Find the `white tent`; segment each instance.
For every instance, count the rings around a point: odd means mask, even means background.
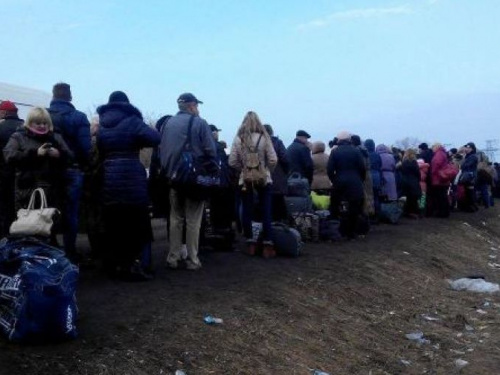
[[[24,119],[30,108],[35,106],[48,107],[50,103],[51,97],[49,93],[39,90],[18,86],[0,82],[0,101],[9,100],[15,103],[19,110],[19,117]]]

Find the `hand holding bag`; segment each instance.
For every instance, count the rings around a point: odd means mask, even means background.
[[[10,228],[10,234],[14,236],[44,236],[49,238],[53,224],[53,216],[60,211],[55,208],[48,208],[45,193],[42,188],[36,188],[32,194],[27,209],[20,209],[17,213],[17,219],[12,224]],[[35,198],[38,193],[40,197],[40,207],[35,210]]]

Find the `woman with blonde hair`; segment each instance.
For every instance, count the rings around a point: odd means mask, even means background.
[[[244,234],[247,240],[247,253],[255,256],[257,249],[257,242],[253,239],[252,226],[252,217],[254,210],[254,193],[258,194],[262,222],[263,256],[267,259],[276,255],[271,238],[272,211],[271,206],[271,172],[277,163],[277,157],[270,137],[263,126],[256,112],[249,111],[245,116],[233,142],[229,158],[229,165],[239,171],[239,185],[241,189],[242,209],[242,219]]]
[[[65,191],[64,175],[67,167],[74,156],[61,136],[53,131],[53,125],[49,114],[46,109],[39,107],[34,107],[28,114],[22,130],[13,134],[3,150],[5,161],[15,169],[16,173],[15,195],[16,209],[26,207],[34,189],[43,188],[47,196],[48,206],[62,209],[63,203],[61,199],[64,195]]]
[[[403,196],[406,196],[405,213],[409,218],[418,218],[420,212],[418,202],[422,193],[420,182],[421,176],[420,169],[418,164],[415,150],[411,149],[407,149],[404,154],[400,169],[401,173],[401,184]]]

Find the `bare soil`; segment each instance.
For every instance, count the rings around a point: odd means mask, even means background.
[[[79,328],[80,337],[74,341],[50,346],[20,346],[0,340],[0,374],[174,374],[177,369],[183,369],[187,375],[228,374],[274,375],[311,374],[314,368],[333,374],[455,374],[459,372],[454,361],[460,358],[468,362],[459,374],[500,374],[500,292],[493,295],[452,291],[445,280],[481,274],[487,281],[500,282],[500,271],[492,263],[500,263],[500,210],[495,208],[472,214],[454,213],[450,219],[403,220],[399,225],[376,225],[365,239],[349,242],[306,244],[303,256],[297,259],[282,258],[270,260],[247,257],[242,252],[202,254],[203,269],[197,272],[165,270],[162,265],[163,254],[167,247],[165,222],[154,220],[156,239],[154,249],[157,266],[156,280],[145,283],[130,283],[107,280],[98,270],[82,270],[78,296],[80,312]],[[421,345],[407,339],[405,334],[421,330],[430,343]],[[202,320],[206,313],[223,319],[223,324],[210,326]],[[82,235],[81,247],[88,246]]]

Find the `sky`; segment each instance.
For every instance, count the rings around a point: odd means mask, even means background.
[[[406,137],[458,146],[472,140],[481,148],[487,139],[499,139],[500,99],[500,8],[498,0],[197,0],[172,1],[164,0],[131,1],[127,0],[1,0],[3,36],[0,40],[0,82],[29,87],[50,92],[53,83],[63,81],[71,84],[75,107],[89,114],[99,105],[106,103],[110,93],[116,90],[125,91],[134,105],[150,118],[176,113],[176,99],[182,92],[192,92],[205,103],[200,107],[202,117],[222,129],[220,137],[230,144],[247,110],[258,112],[262,121],[272,125],[276,133],[286,144],[292,141],[297,130],[308,130],[313,140],[327,141],[343,130],[390,145]]]

